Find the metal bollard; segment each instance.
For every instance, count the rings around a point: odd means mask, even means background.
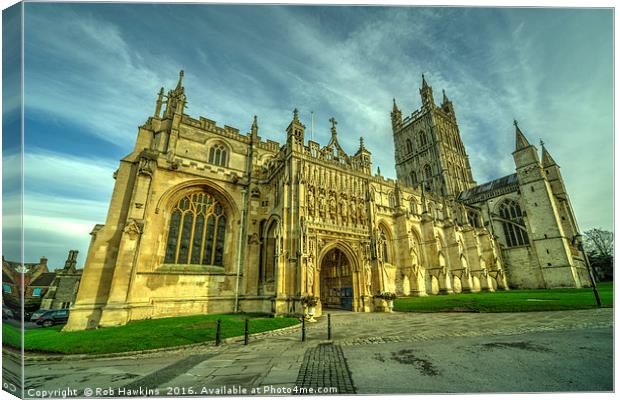
[[[328,313],[328,327],[327,325],[328,331],[328,340],[331,340],[332,333],[331,324],[331,315],[332,314]]]
[[[305,319],[306,318],[302,318],[302,335],[301,340],[303,343],[306,339]]]
[[[216,330],[216,335],[215,342],[216,346],[219,346],[221,343],[221,320],[218,319],[217,321]]]
[[[246,318],[245,321],[245,330],[244,345],[248,345],[249,341],[249,319]]]

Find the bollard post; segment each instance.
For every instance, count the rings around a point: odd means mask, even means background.
[[[305,320],[305,318],[302,318],[302,334],[301,341],[304,342],[306,338]]]
[[[331,313],[328,313],[328,327],[327,325],[328,331],[328,340],[331,340],[332,333],[331,324]]]
[[[221,343],[221,320],[218,319],[217,321],[216,330],[216,335],[215,342],[216,346],[219,346]]]
[[[249,319],[246,318],[245,321],[245,330],[244,345],[248,345],[249,341]]]

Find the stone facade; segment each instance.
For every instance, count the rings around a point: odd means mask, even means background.
[[[59,309],[71,307],[75,302],[82,273],[82,269],[76,269],[78,252],[77,250],[70,250],[64,268],[56,270],[54,278],[43,298],[41,304],[41,309]]]
[[[387,302],[377,294],[416,295],[506,289],[513,274],[518,287],[580,286],[578,259],[568,238],[575,220],[564,222],[562,213],[571,209],[558,170],[548,167],[549,173],[537,162],[533,145],[515,150],[518,178],[509,191],[478,201],[482,192],[475,184],[450,101],[445,96],[442,107],[435,106],[430,86],[424,81],[422,91],[423,107],[404,120],[395,104],[392,112],[398,180],[385,179],[379,172],[373,175],[371,154],[362,141],[354,155],[347,154],[338,142],[337,121],[332,117],[331,139],[326,146],[305,138],[305,129],[295,109],[283,144],[261,138],[256,116],[247,135],[229,126],[221,127],[205,117],[196,119],[184,114],[186,100],[182,72],[177,87],[166,94],[160,90],[153,115],[139,129],[134,150],[122,160],[113,177],[116,181],[105,225],[95,225],[76,302],[65,331],[126,324],[130,320],[171,316],[239,311],[272,313],[276,315],[304,313],[303,296],[318,297],[317,315],[327,306],[362,312],[387,310]],[[529,240],[516,250],[503,245],[503,227],[489,206],[509,195],[545,226],[540,229],[524,215],[510,226],[524,222]],[[419,152],[412,141],[411,158],[400,152],[409,137],[423,130],[427,136]],[[431,166],[430,179],[425,179],[425,165]],[[537,192],[528,194],[532,184]]]

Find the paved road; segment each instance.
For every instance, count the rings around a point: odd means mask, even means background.
[[[326,342],[326,318],[308,326],[307,341],[302,343],[299,332],[275,334],[252,341],[248,347],[236,342],[219,347],[201,346],[191,349],[161,352],[129,358],[26,362],[26,396],[39,397],[50,391],[70,387],[82,396],[85,389],[100,390],[91,395],[113,394],[117,396],[153,394],[161,395],[212,395],[227,391],[259,388],[261,394],[293,394],[325,386],[337,388],[341,393],[508,392],[559,391],[613,391],[613,358],[612,309],[553,312],[482,314],[458,313],[428,314],[395,313],[389,314],[333,313],[333,341]]]

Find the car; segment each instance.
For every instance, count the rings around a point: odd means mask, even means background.
[[[15,317],[15,313],[9,308],[3,305],[2,310],[2,319],[5,320],[12,319]]]
[[[69,309],[59,309],[55,310],[51,310],[46,312],[37,318],[36,323],[37,325],[41,325],[44,327],[49,327],[58,324],[63,324],[67,322],[69,317]]]
[[[31,322],[36,322],[36,321],[40,316],[49,311],[51,311],[52,310],[44,309],[39,309],[31,314],[30,319]]]

